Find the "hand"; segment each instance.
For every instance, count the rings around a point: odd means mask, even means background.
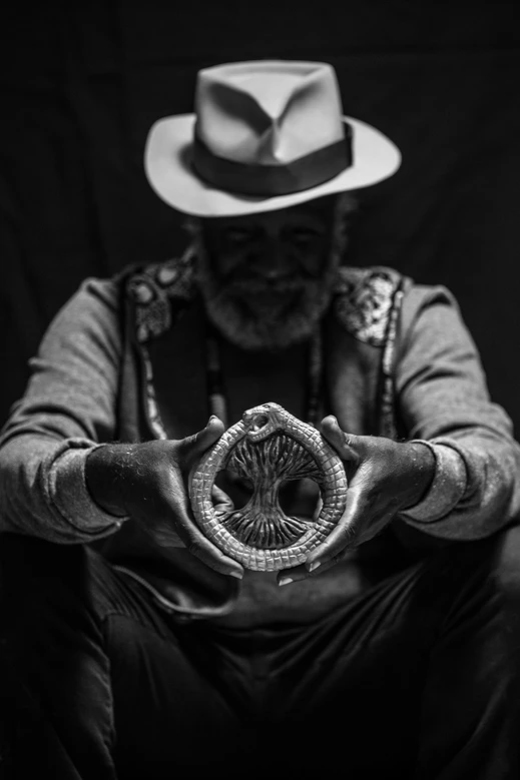
[[[418,503],[428,488],[434,476],[435,464],[434,456],[429,447],[419,442],[397,442],[383,437],[350,435],[341,430],[336,417],[328,416],[321,423],[321,433],[343,459],[348,481],[346,509],[339,522],[323,543],[310,553],[305,563],[297,567],[280,571],[278,575],[278,583],[283,584],[305,578],[315,571],[321,572],[342,560],[347,551],[362,544],[381,532],[397,513]]]
[[[217,516],[221,515],[228,516],[235,508],[234,502],[227,493],[215,484],[212,486],[212,500],[215,513]]]
[[[131,517],[163,547],[185,547],[212,568],[222,573],[240,578],[244,575],[242,566],[219,550],[197,527],[192,514],[188,497],[187,482],[189,472],[208,448],[217,441],[224,431],[224,426],[218,418],[212,417],[205,428],[192,436],[179,440],[153,441],[134,444],[108,444],[93,450],[86,459],[86,481],[93,498],[100,507],[111,514]]]

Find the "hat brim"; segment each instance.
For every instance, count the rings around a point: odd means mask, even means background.
[[[331,194],[363,188],[383,180],[395,173],[401,162],[400,151],[388,138],[375,128],[359,120],[345,116],[344,120],[352,127],[353,164],[333,178],[319,185],[303,191],[272,197],[253,197],[216,189],[197,176],[192,167],[191,154],[195,114],[185,114],[159,119],[151,128],[146,142],[144,160],[146,173],[149,183],[162,200],[179,211],[192,216],[213,217],[238,216],[282,209]]]

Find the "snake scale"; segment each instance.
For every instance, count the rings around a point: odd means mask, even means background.
[[[258,571],[274,571],[299,565],[305,561],[309,553],[325,539],[340,519],[345,509],[347,488],[347,479],[341,459],[315,428],[290,414],[278,404],[270,402],[245,411],[240,421],[228,429],[214,446],[206,453],[190,476],[190,499],[196,522],[210,540],[227,554],[240,562],[247,569]],[[321,496],[321,506],[318,517],[312,521],[286,517],[278,502],[278,486],[286,479],[296,479],[307,475],[318,483]],[[224,513],[216,511],[212,495],[215,480],[219,472],[231,464],[238,465],[256,487],[252,502],[242,509]],[[263,480],[258,470],[264,461]]]

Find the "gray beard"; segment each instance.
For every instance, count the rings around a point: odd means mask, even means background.
[[[242,349],[253,351],[279,351],[308,339],[327,310],[332,298],[339,262],[339,252],[333,249],[326,271],[319,279],[270,287],[267,282],[254,282],[247,285],[222,283],[214,272],[206,251],[199,238],[197,250],[197,285],[201,293],[209,319],[225,338]]]

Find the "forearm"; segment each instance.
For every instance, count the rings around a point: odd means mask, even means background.
[[[490,400],[484,372],[474,343],[462,321],[453,298],[444,290],[435,290],[425,297],[424,292],[417,292],[405,298],[396,371],[396,384],[399,413],[410,439],[422,439],[429,443],[436,458],[436,471],[430,489],[419,504],[401,515],[403,519],[428,534],[449,539],[473,539],[485,537],[520,517],[520,446],[513,438],[511,421],[505,410]]]
[[[85,481],[85,463],[87,455],[97,444],[86,439],[74,438],[59,442],[48,436],[24,434],[13,438],[0,449],[0,531],[27,534],[58,543],[86,543],[106,536],[117,530],[120,526],[122,519],[104,511],[92,498]]]
[[[56,317],[44,337],[37,356],[31,362],[32,373],[24,396],[15,407],[0,435],[0,530],[31,534],[57,542],[85,542],[110,533],[116,528],[116,521],[96,506],[88,492],[85,481],[85,457],[98,443],[112,440],[116,427],[116,414],[122,345],[116,286],[110,283],[87,282]]]
[[[425,533],[440,538],[466,540],[486,537],[520,517],[520,448],[516,442],[480,432],[466,432],[458,436],[437,438],[431,441],[432,449],[436,455],[436,472],[430,489],[416,506],[402,513],[402,519]]]
[[[132,444],[106,444],[93,449],[87,453],[85,460],[85,481],[89,494],[96,504],[105,512],[116,517],[124,517],[128,515],[125,499],[128,490],[135,480],[134,473],[134,465],[136,460],[133,456],[138,445]]]
[[[408,462],[405,467],[408,474],[410,475],[408,481],[408,492],[405,500],[404,511],[421,504],[429,493],[436,474],[436,458],[432,449],[427,443],[419,441],[404,442],[401,446],[402,449],[406,448],[406,458]]]

